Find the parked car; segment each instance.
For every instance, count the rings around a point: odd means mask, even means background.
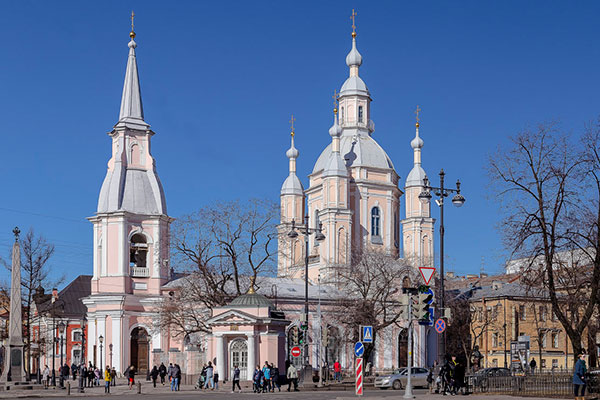
[[[489,378],[494,377],[506,377],[511,376],[511,372],[508,368],[496,367],[491,367],[480,370],[470,377],[470,384],[474,387],[478,387],[485,391],[489,385]]]
[[[406,386],[408,376],[407,372],[407,368],[401,368],[393,371],[391,375],[377,376],[374,382],[374,386],[384,389],[392,388],[396,390],[399,390]],[[428,386],[427,377],[429,373],[429,369],[418,367],[413,367],[411,375],[411,384],[414,388],[418,386],[427,387]]]

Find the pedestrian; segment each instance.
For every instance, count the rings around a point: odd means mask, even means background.
[[[273,388],[273,393],[276,385],[279,392],[281,391],[280,376],[278,367],[274,366],[274,364],[271,364],[271,377]]]
[[[111,378],[111,382],[112,386],[116,386],[116,370],[114,366],[111,369],[110,374]]]
[[[437,366],[437,360],[435,360],[433,365],[430,369],[427,377],[427,381],[429,388],[429,392],[430,394],[434,394],[435,390],[435,377],[436,379],[434,372],[436,370]]]
[[[292,383],[294,387],[294,391],[299,391],[298,388],[298,374],[296,369],[294,365],[290,363],[287,373],[288,382],[288,386],[287,391],[289,392],[291,388]]]
[[[334,380],[338,382],[341,382],[341,365],[337,359],[334,363],[333,367],[334,371]]]
[[[209,388],[209,385],[211,390],[214,390],[214,370],[211,361],[209,361],[207,366],[206,369],[206,380],[204,386],[205,389]]]
[[[178,364],[174,364],[174,369],[176,384],[176,389],[174,390],[179,391],[180,389],[180,384],[182,375],[182,371],[180,366]]]
[[[365,369],[365,376],[370,376],[372,367],[372,363],[370,361],[368,362],[367,363]]]
[[[582,352],[578,356],[578,358],[575,364],[574,369],[573,379],[574,391],[575,400],[585,400],[586,381],[586,377],[587,369],[585,358],[586,354]]]
[[[200,389],[204,389],[204,386],[206,382],[206,371],[207,367],[206,363],[204,363],[202,368],[199,379],[200,383]]]
[[[232,394],[233,392],[234,394],[236,385],[237,385],[238,389],[238,392],[241,393],[241,388],[239,383],[240,379],[240,370],[237,364],[235,365],[234,366],[233,376],[232,383],[233,381],[232,390]]]
[[[43,380],[44,389],[48,389],[49,385],[50,375],[50,371],[48,365],[45,365],[44,369],[42,374]]]
[[[165,377],[167,373],[167,371],[166,367],[162,361],[161,364],[158,369],[161,380],[161,383],[164,387],[165,383]]]
[[[100,379],[101,375],[100,370],[96,367],[94,370],[94,382],[95,386],[99,386],[100,382]]]
[[[158,367],[157,369],[156,364],[151,371],[150,374],[153,383],[153,387],[156,388],[157,379],[159,374]]]
[[[110,393],[111,377],[111,371],[110,366],[106,366],[106,371],[105,369],[104,373],[105,393]]]
[[[130,391],[135,383],[135,366],[131,365],[128,369],[128,375],[127,373],[128,383],[128,384]]]
[[[172,365],[174,364],[170,364],[168,370],[168,375],[170,383],[170,387],[171,391],[175,391],[176,389],[175,369],[176,368]]]
[[[214,379],[214,389],[217,390],[218,390],[218,385],[219,377],[218,370],[215,370],[213,375]]]
[[[73,381],[74,380],[76,380],[77,372],[77,368],[74,362],[73,362],[71,366],[71,372]]]
[[[268,361],[265,361],[265,365],[264,365],[262,370],[263,376],[263,385],[262,389],[263,393],[266,392],[270,392],[271,386],[271,380],[270,367]]]
[[[529,365],[531,370],[532,374],[535,374],[535,371],[537,364],[535,360],[535,358],[532,358]]]
[[[94,367],[93,367],[91,362],[89,362],[89,365],[87,371],[87,375],[88,387],[92,387],[93,386],[94,376]]]
[[[262,370],[260,369],[260,365],[257,365],[253,374],[253,389],[255,393],[259,393],[261,392],[262,384],[262,378],[263,378],[262,374]]]

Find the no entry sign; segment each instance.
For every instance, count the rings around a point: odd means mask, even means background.
[[[299,357],[301,355],[301,351],[299,347],[297,346],[296,346],[291,349],[291,355],[294,357]]]

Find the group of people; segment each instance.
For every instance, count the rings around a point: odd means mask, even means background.
[[[434,364],[433,368],[430,369],[427,379],[431,393],[437,392],[447,396],[447,394],[456,395],[460,391],[466,389],[465,380],[466,368],[464,363],[457,361],[456,356],[446,355],[443,365],[438,368],[437,360]]]
[[[267,360],[262,368],[258,364],[256,367],[253,374],[253,391],[256,393],[274,392],[276,387],[278,391],[281,391],[282,384],[284,383],[278,367],[271,363],[271,364]],[[294,391],[298,391],[298,373],[296,367],[288,361],[286,361],[286,375],[288,386],[287,391],[291,391],[292,386],[293,384]]]
[[[116,383],[116,371],[114,367],[106,366],[106,370],[102,371],[90,362],[88,365],[84,364],[79,365],[79,366],[74,363],[70,366],[66,363],[58,368],[57,375],[61,381],[61,385],[71,377],[75,382],[81,375],[83,378],[83,386],[86,387],[100,386],[101,381],[103,381],[106,388],[105,391],[109,393],[110,385],[114,386]],[[48,388],[50,385],[50,380],[52,376],[51,371],[47,365],[45,365],[42,374],[42,381],[44,388]]]
[[[179,391],[181,382],[182,372],[181,367],[176,363],[170,363],[168,369],[162,361],[159,367],[154,365],[149,375],[154,387],[156,387],[159,376],[160,378],[160,384],[164,386],[167,378],[169,379],[169,382],[171,391]]]

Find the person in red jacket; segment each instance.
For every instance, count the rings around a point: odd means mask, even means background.
[[[341,382],[341,365],[339,362],[339,360],[336,360],[333,366],[334,372],[334,380]]]

